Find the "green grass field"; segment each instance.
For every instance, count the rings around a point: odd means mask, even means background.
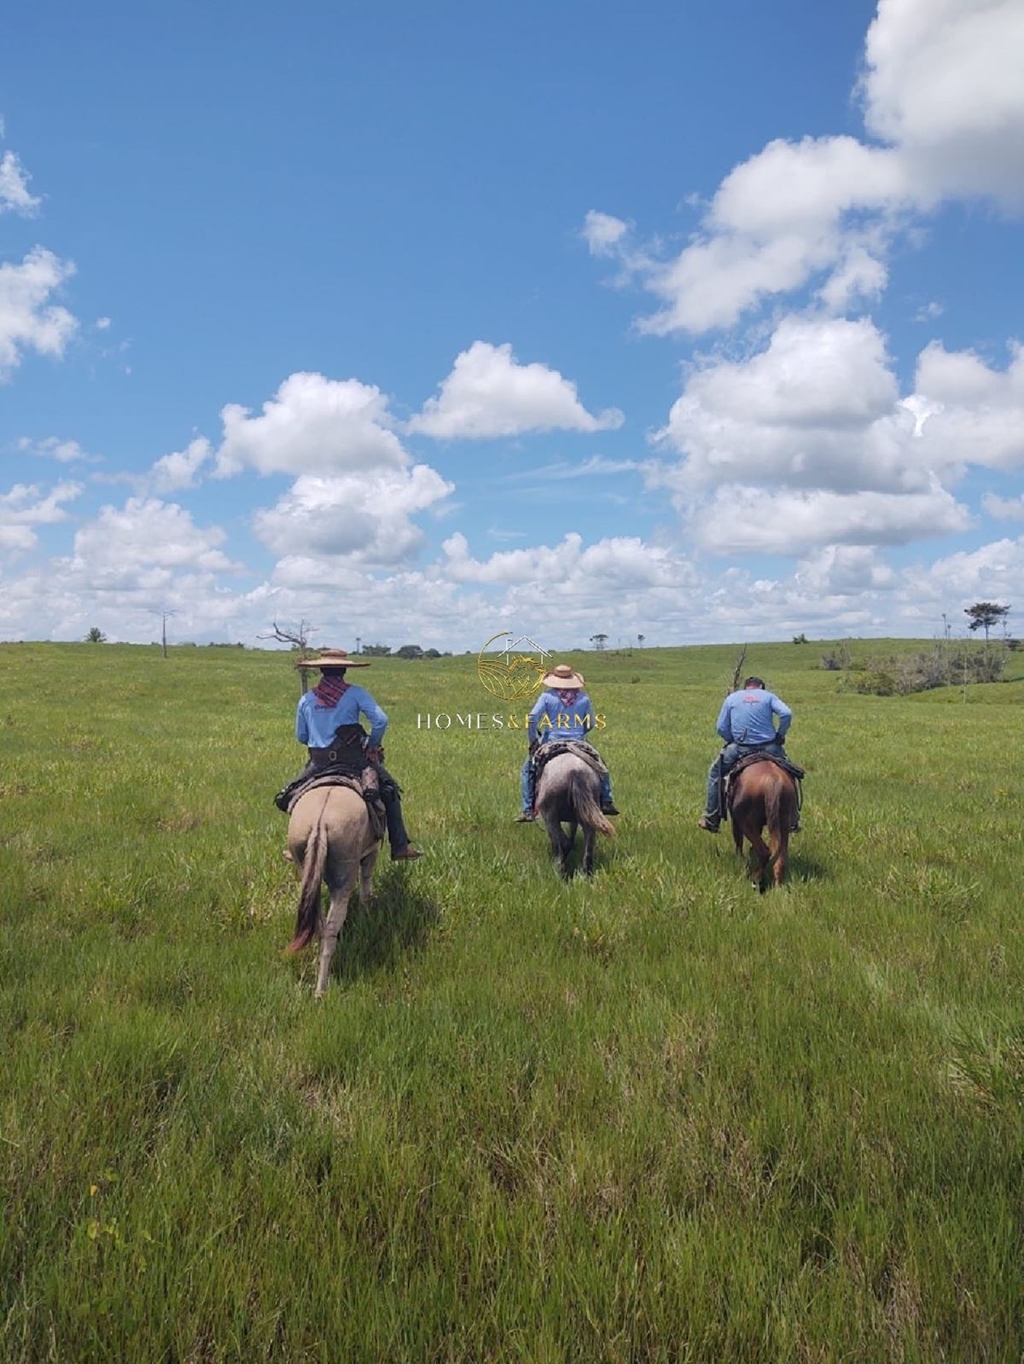
[[[496,711],[469,657],[406,663],[382,660],[361,676],[390,714],[387,763],[403,785],[409,830],[428,855],[411,867],[380,862],[378,907],[346,925],[328,998],[314,1002],[315,951],[285,959],[297,901],[273,794],[302,764],[292,727],[298,680],[287,655],[227,649],[59,645],[0,645],[0,1219],[0,1359],[5,1363],[300,1361],[1020,1361],[1024,1347],[1024,1066],[1020,719],[1024,658],[1000,684],[886,699],[837,692],[838,675],[820,670],[820,644],[751,647],[747,660],[796,710],[788,751],[809,773],[786,889],[758,897],[723,835],[696,831],[717,712],[738,651],[724,647],[576,656],[607,727],[598,737],[623,812],[592,881],[559,882],[541,829],[515,825],[523,732],[416,729],[416,715]]]

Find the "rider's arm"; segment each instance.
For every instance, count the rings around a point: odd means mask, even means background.
[[[298,742],[308,745],[309,736],[307,712],[307,708],[304,704],[306,697],[309,693],[304,693],[300,699],[297,707],[296,716],[296,738]]]
[[[792,710],[776,695],[770,694],[772,712],[780,717],[777,729],[778,737],[784,738],[792,721]]]
[[[529,713],[528,720],[528,738],[531,744],[538,739],[538,723],[541,716],[546,713],[546,705],[549,693],[545,692],[540,695]]]
[[[356,698],[360,713],[365,716],[371,727],[368,743],[371,748],[380,747],[388,724],[388,718],[385,712],[375,700],[365,691],[361,688],[352,688],[359,693]]]
[[[716,725],[716,731],[726,744],[733,742],[733,734],[731,720],[731,712],[730,697],[727,697],[721,708]]]

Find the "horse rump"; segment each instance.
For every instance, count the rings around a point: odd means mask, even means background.
[[[764,877],[770,861],[775,885],[781,885],[787,867],[789,835],[798,807],[797,787],[793,776],[770,759],[753,761],[736,773],[729,787],[728,810],[737,852],[742,853],[743,839],[748,839],[757,861],[755,884],[763,888]],[[767,828],[770,847],[764,841],[761,834]]]

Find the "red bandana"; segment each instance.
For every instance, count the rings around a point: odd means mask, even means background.
[[[342,678],[330,676],[325,674],[317,686],[311,690],[317,699],[316,708],[333,709],[348,689],[350,685]]]
[[[562,703],[566,708],[575,707],[579,697],[579,690],[574,688],[572,689],[559,689],[557,693]]]

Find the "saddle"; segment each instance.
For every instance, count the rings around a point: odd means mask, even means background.
[[[720,783],[720,810],[730,812],[736,777],[746,768],[760,762],[770,761],[793,777],[797,792],[797,809],[802,809],[802,781],[805,775],[804,770],[792,762],[784,755],[764,750],[756,750],[742,756],[728,771]]]
[[[386,817],[376,769],[368,765],[359,773],[326,766],[307,778],[293,783],[275,798],[275,803],[286,813],[290,814],[298,800],[308,792],[320,788],[336,786],[346,787],[360,794],[365,800],[372,833],[377,840],[383,839],[386,829]]]
[[[544,767],[554,757],[568,753],[580,758],[601,777],[607,775],[608,769],[595,749],[587,741],[550,740],[539,747],[533,758],[535,774],[538,778]]]

